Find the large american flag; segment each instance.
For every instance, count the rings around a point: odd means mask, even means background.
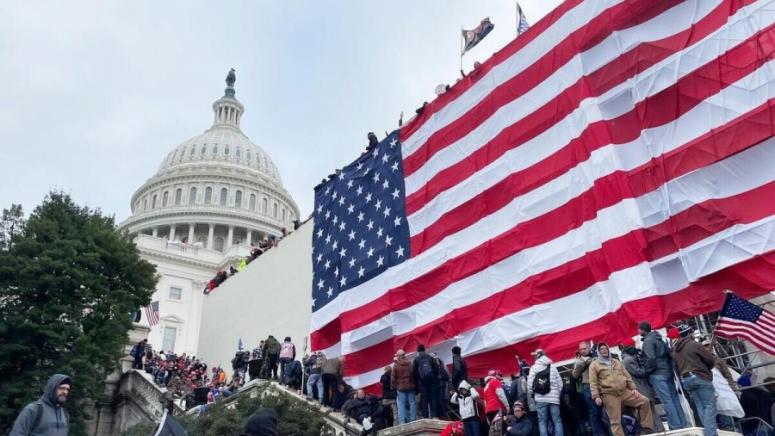
[[[568,0],[427,106],[421,114],[316,189],[313,259],[314,270],[311,345],[329,356],[346,355],[345,377],[355,387],[374,385],[398,348],[413,351],[420,342],[449,362],[451,346],[460,346],[473,376],[492,368],[510,372],[514,353],[524,356],[539,346],[556,360],[571,357],[580,340],[620,341],[637,331],[637,322],[647,320],[656,325],[721,308],[724,288],[732,288],[747,299],[775,289],[775,92],[775,1],[742,0]]]
[[[732,339],[740,338],[748,340],[760,349],[775,356],[775,317],[772,313],[733,294],[729,293],[722,309],[715,331],[715,335]]]

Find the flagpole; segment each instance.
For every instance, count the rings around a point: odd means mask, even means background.
[[[714,325],[712,333],[710,340],[710,344],[712,348],[713,347],[715,343],[716,336],[715,333],[720,317],[719,316],[714,324]],[[728,289],[726,289],[721,292],[725,295],[725,302],[726,300],[726,295],[730,293],[731,295],[732,291]]]
[[[460,60],[460,68],[461,74],[463,71],[463,57],[465,52],[464,51],[465,46],[464,45],[465,41],[463,35],[464,28],[461,25],[461,34],[460,32],[461,37],[461,41]]]

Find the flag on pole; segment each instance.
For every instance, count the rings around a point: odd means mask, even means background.
[[[746,339],[763,351],[775,356],[775,316],[765,309],[728,292],[715,330],[715,335],[731,339]]]
[[[149,306],[145,306],[144,309],[149,325],[152,327],[159,323],[159,301],[154,301]]]
[[[520,35],[526,31],[530,27],[526,19],[525,15],[520,6],[518,2],[516,2],[517,14],[517,35]]]
[[[487,18],[483,19],[477,27],[471,30],[462,30],[462,36],[464,41],[464,45],[462,53],[465,53],[475,46],[483,39],[487,36],[494,27],[494,24],[490,20],[488,16]]]
[[[165,410],[161,421],[157,430],[154,434],[154,436],[188,436],[188,434],[181,424],[170,414]]]
[[[241,339],[241,337],[239,337],[238,340],[238,351],[243,351],[243,343]]]
[[[775,1],[671,0],[566,1],[486,61],[470,76],[424,107],[423,112],[315,189],[311,349],[346,358],[345,380],[356,388],[376,384],[398,348],[412,352],[421,343],[449,363],[451,347],[460,346],[472,376],[484,376],[489,369],[512,371],[514,353],[523,356],[540,347],[556,361],[573,357],[579,341],[616,343],[636,333],[638,321],[649,320],[655,327],[718,309],[724,300],[718,289],[734,287],[739,297],[754,298],[775,288],[775,80]]]

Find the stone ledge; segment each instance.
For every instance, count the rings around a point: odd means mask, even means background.
[[[449,421],[445,421],[433,419],[421,419],[408,423],[392,427],[379,431],[379,436],[406,436],[410,435],[415,436],[438,435],[449,423]]]

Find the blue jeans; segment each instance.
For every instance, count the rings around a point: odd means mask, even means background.
[[[703,379],[693,374],[682,379],[682,383],[685,391],[689,393],[696,407],[704,428],[704,436],[717,436],[717,430],[716,417],[717,413],[716,408],[715,391],[712,382]]]
[[[588,414],[588,419],[594,436],[603,436],[607,434],[601,418],[600,406],[596,405],[592,397],[589,383],[583,383],[582,386],[583,395],[587,406]]]
[[[476,419],[467,421],[463,421],[464,431],[464,436],[480,436],[480,422]]]
[[[397,400],[399,424],[409,423],[416,420],[416,408],[415,391],[397,391]],[[409,409],[409,414],[407,417],[407,405]]]
[[[688,426],[687,420],[679,399],[677,391],[672,374],[670,375],[661,375],[653,374],[649,376],[649,381],[655,391],[657,396],[662,404],[666,414],[670,430],[684,428]]]
[[[563,426],[560,414],[560,407],[558,404],[538,402],[535,403],[538,414],[539,422],[539,430],[540,436],[549,436],[547,424],[551,414],[551,418],[554,428],[553,436],[563,436]]]
[[[313,386],[317,385],[318,401],[322,402],[323,400],[324,391],[323,386],[323,382],[320,374],[310,374],[307,383],[307,393],[308,398],[313,399]]]

